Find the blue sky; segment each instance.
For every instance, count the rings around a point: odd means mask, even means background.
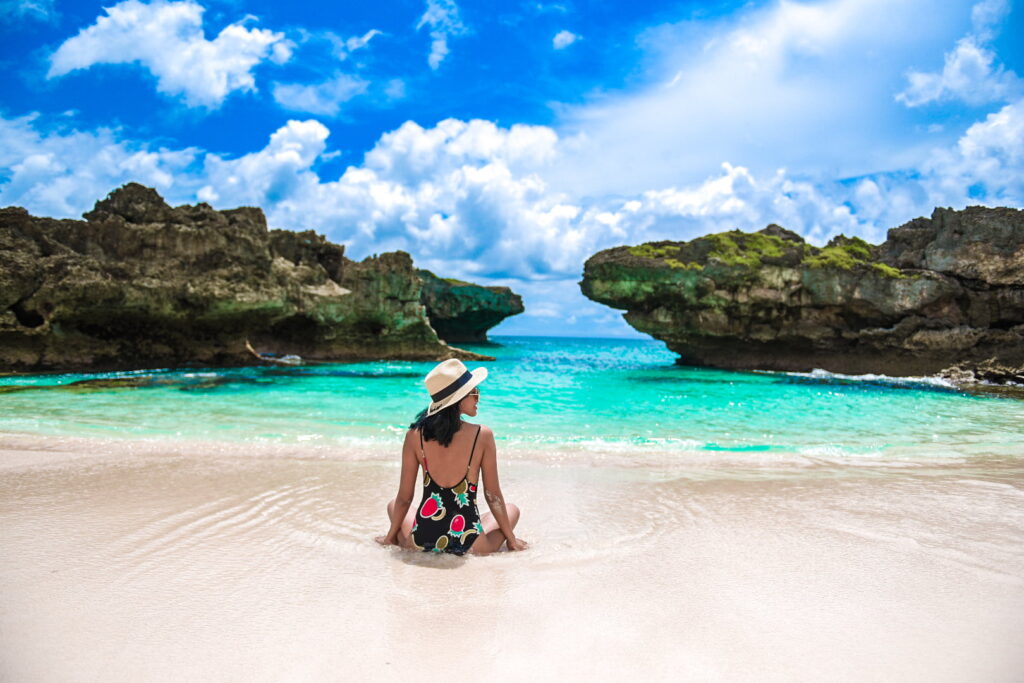
[[[688,239],[712,231],[782,224],[820,245],[839,232],[880,242],[888,229],[940,206],[1024,205],[1024,43],[1024,11],[1007,0],[762,2],[470,2],[454,0],[402,0],[385,3],[288,3],[190,0],[56,3],[51,0],[0,0],[0,62],[6,75],[0,101],[0,205],[21,205],[38,215],[77,217],[114,187],[132,180],[156,187],[172,204],[206,201],[218,208],[262,206],[272,228],[315,229],[346,245],[352,259],[400,248],[438,274],[511,287],[524,295],[527,311],[495,328],[494,333],[633,336],[619,313],[583,299],[577,285],[585,258],[603,248],[660,239]]]

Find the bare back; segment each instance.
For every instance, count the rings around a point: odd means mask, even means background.
[[[416,455],[419,459],[425,454],[431,476],[441,486],[450,487],[459,483],[465,475],[471,484],[476,484],[479,479],[482,445],[477,443],[470,462],[468,459],[478,432],[477,426],[463,421],[463,425],[455,434],[450,445],[446,447],[433,440],[423,440],[423,452]],[[467,461],[470,466],[467,476]]]

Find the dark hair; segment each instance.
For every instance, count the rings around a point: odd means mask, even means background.
[[[458,406],[461,402],[457,401],[436,413],[427,417],[427,408],[422,409],[409,428],[420,430],[424,440],[435,440],[445,447],[450,445],[455,434],[462,427],[461,412]]]

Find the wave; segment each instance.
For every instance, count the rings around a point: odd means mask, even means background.
[[[786,381],[796,383],[865,386],[876,386],[889,388],[938,391],[960,393],[958,386],[945,378],[934,376],[893,376],[871,373],[856,375],[837,373],[821,369],[815,369],[808,373],[791,372],[756,371],[760,374],[780,375]]]

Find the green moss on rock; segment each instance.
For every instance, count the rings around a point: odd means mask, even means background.
[[[703,266],[701,264],[694,262],[689,262],[685,263],[673,258],[667,258],[663,260],[665,264],[672,268],[679,269],[699,271],[703,270]]]
[[[802,264],[811,268],[833,267],[845,270],[852,270],[855,266],[869,265],[869,260],[873,258],[871,245],[862,239],[857,237],[850,238],[840,235],[829,242],[827,246],[817,251],[812,247],[805,250],[805,254]]]
[[[737,230],[709,235],[703,238],[713,245],[711,250],[708,254],[708,258],[713,258],[727,265],[735,266],[759,267],[765,257],[780,257],[783,253],[784,243],[782,239],[776,236],[757,233],[748,234]]]
[[[883,263],[874,263],[870,265],[874,270],[886,277],[898,279],[906,279],[908,276],[904,274],[899,270],[893,267]]]
[[[679,252],[680,247],[675,245],[666,245],[656,246],[650,243],[647,243],[636,246],[632,246],[628,248],[629,253],[634,256],[645,258],[660,259],[675,255]]]

